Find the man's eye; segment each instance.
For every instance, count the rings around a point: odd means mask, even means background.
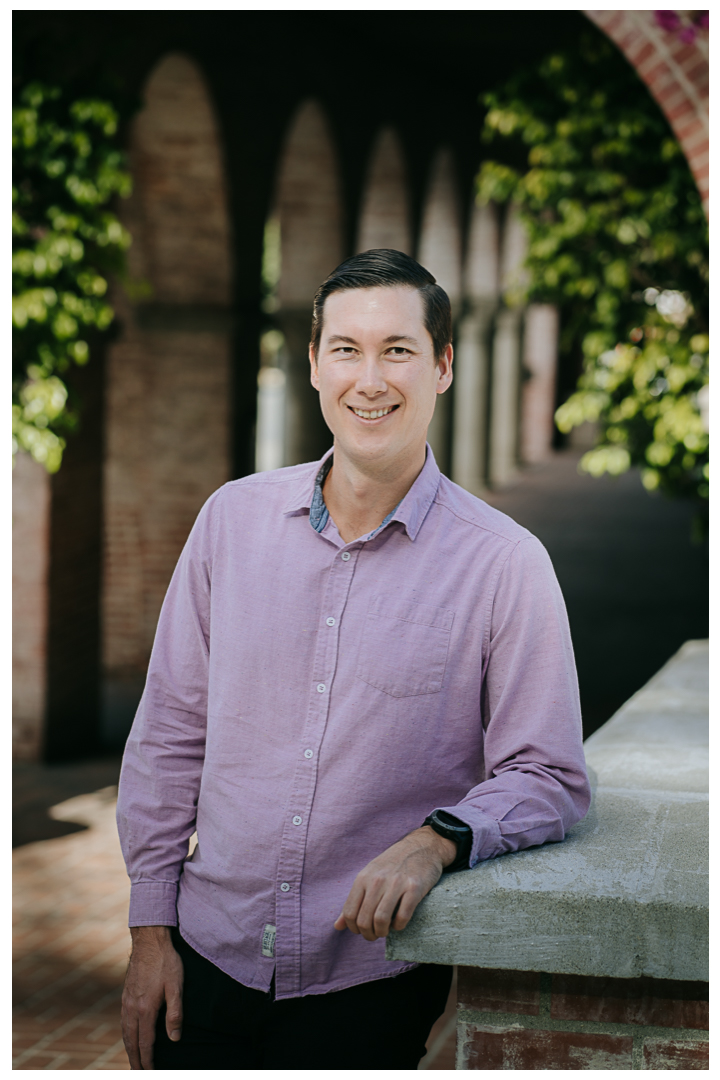
[[[397,355],[401,356],[409,354],[409,350],[404,347],[397,346],[393,347],[389,350],[391,355]]]

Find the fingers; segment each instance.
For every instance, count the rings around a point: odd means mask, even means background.
[[[402,897],[394,913],[394,916],[390,924],[393,930],[400,931],[405,929],[413,915],[418,904],[428,890],[416,889],[406,891]]]
[[[182,996],[184,973],[181,959],[171,943],[169,935],[164,928],[147,927],[135,935],[122,998],[122,1024],[123,1038],[131,1069],[150,1070],[154,1069],[154,1045],[157,1021],[161,1006],[166,1005],[166,1028],[169,1039],[176,1041],[181,1037],[183,1015]]]
[[[166,988],[167,1011],[166,1016],[166,1030],[169,1038],[173,1041],[179,1041],[181,1035],[183,1015],[182,1004],[182,985],[174,984]]]
[[[363,882],[363,873],[357,875],[344,906],[341,914],[335,924],[336,929],[348,928],[354,934],[362,933],[357,923],[357,917],[364,899],[365,889]],[[338,925],[342,922],[343,925]]]
[[[154,1018],[149,1014],[140,1015],[138,1034],[138,1042],[141,1065],[142,1070],[153,1070],[153,1053],[155,1037],[155,1024],[157,1013]]]
[[[336,930],[348,929],[370,941],[387,936],[391,927],[400,931],[406,927],[419,902],[441,877],[444,865],[438,842],[449,843],[427,829],[419,829],[405,837],[371,862],[356,877],[341,914],[335,922]]]
[[[358,876],[341,915],[335,924],[337,929],[347,928],[353,933],[362,935],[367,941],[374,941],[381,937],[387,936],[393,916],[402,895],[409,885],[404,876],[395,874],[389,877],[378,872],[368,880],[363,882],[363,875]]]
[[[130,1065],[131,1070],[139,1070],[142,1068],[138,1043],[138,1038],[137,1023],[131,1020],[127,1017],[123,1008],[121,1025],[123,1041]]]

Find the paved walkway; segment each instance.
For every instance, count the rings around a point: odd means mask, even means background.
[[[114,812],[116,788],[111,786],[69,799],[52,809],[52,821],[66,821],[88,826],[85,830],[24,845],[14,850],[14,1014],[13,1069],[129,1069],[120,1034],[119,1001],[130,941],[126,923],[129,887],[115,829]],[[37,769],[38,786],[43,786],[43,772],[54,779],[58,771]]]

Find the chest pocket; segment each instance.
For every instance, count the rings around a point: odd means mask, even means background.
[[[450,610],[405,600],[400,601],[378,596],[373,599],[364,624],[356,673],[357,678],[389,695],[399,698],[438,693],[442,687],[454,614]]]

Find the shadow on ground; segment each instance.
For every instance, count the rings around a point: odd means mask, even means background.
[[[50,808],[71,798],[117,784],[122,756],[117,754],[76,763],[48,764],[24,762],[13,762],[13,848],[33,842],[56,838],[86,829],[85,823],[54,819],[48,814]]]

